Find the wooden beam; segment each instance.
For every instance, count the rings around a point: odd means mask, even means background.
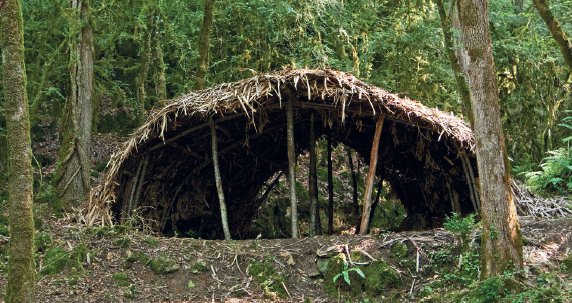
[[[288,153],[289,169],[288,167],[289,175],[288,174],[289,182],[289,191],[291,203],[291,228],[292,238],[298,238],[298,229],[297,208],[296,185],[296,178],[295,174],[296,162],[296,157],[294,135],[293,107],[293,102],[290,98],[287,102],[287,145]]]
[[[364,197],[364,204],[361,224],[360,229],[360,234],[363,235],[368,234],[370,217],[371,213],[372,203],[371,199],[375,174],[377,164],[379,143],[386,112],[382,111],[377,121],[375,133],[372,145],[369,169],[366,182],[366,187]]]
[[[215,125],[212,118],[210,118],[209,121],[211,131],[212,147],[212,157],[215,175],[216,186],[219,199],[221,215],[221,219],[225,236],[225,240],[230,240],[232,239],[230,234],[227,217],[227,212],[221,178],[220,173],[218,160],[217,141]]]

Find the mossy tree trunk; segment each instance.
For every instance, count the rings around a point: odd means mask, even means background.
[[[149,24],[147,29],[144,30],[143,37],[143,51],[141,56],[142,60],[142,64],[140,72],[136,79],[137,91],[137,97],[138,109],[137,115],[139,124],[143,123],[146,117],[145,111],[146,93],[146,89],[145,87],[147,80],[151,62],[151,25]]]
[[[159,106],[163,107],[165,106],[164,101],[167,97],[166,96],[166,80],[165,75],[166,65],[164,62],[164,58],[162,47],[162,40],[160,36],[155,36],[155,53],[157,61],[156,82],[156,93],[159,104]]]
[[[292,238],[298,238],[298,223],[297,208],[296,185],[296,153],[294,137],[293,104],[293,100],[289,98],[287,105],[287,151],[289,166],[288,165],[289,192],[291,204],[291,228]]]
[[[208,66],[208,56],[209,46],[210,32],[212,27],[213,19],[213,13],[215,0],[205,0],[205,4],[203,24],[201,29],[199,41],[198,55],[197,59],[196,70],[196,76],[195,89],[203,89],[205,84],[205,79],[206,73]]]
[[[488,5],[486,0],[461,0],[457,3],[465,50],[469,54],[470,64],[468,74],[474,120],[474,129],[481,190],[482,222],[483,227],[481,245],[482,278],[485,279],[502,274],[507,269],[521,270],[523,266],[523,256],[521,234],[510,185],[509,165],[500,118],[500,102],[496,83],[489,24]]]
[[[364,196],[360,230],[359,234],[364,235],[368,233],[369,229],[369,225],[372,206],[372,196],[374,180],[376,172],[377,163],[378,157],[378,148],[384,120],[386,115],[385,111],[381,111],[380,115],[376,124],[376,129],[374,135],[371,152],[369,169],[366,181],[366,186]]]
[[[28,114],[28,103],[26,91],[26,78],[24,60],[24,47],[22,14],[19,0],[10,0],[3,6],[0,16],[0,41],[2,56],[7,136],[9,164],[9,193],[10,197],[9,216],[10,231],[8,284],[6,288],[6,302],[34,302],[35,270],[33,243],[34,235],[34,228],[32,208],[33,200],[31,154],[30,126]]]
[[[317,170],[315,133],[314,124],[314,113],[311,114],[309,129],[310,131],[310,143],[309,151],[310,155],[309,164],[309,188],[310,210],[310,220],[309,233],[310,237],[316,236],[316,230],[317,220],[319,220],[317,186]]]
[[[548,5],[545,0],[533,0],[534,5],[550,31],[552,36],[556,41],[559,46],[564,59],[570,70],[572,71],[572,44],[567,38],[559,23],[552,13]]]
[[[70,7],[74,13],[74,18],[70,20],[70,38],[71,44],[69,69],[70,73],[70,89],[69,96],[66,101],[65,108],[60,127],[60,134],[61,148],[59,156],[59,166],[54,182],[59,197],[65,201],[67,206],[77,206],[82,203],[85,196],[90,192],[90,152],[92,117],[92,104],[91,100],[93,84],[93,33],[90,14],[91,6],[90,0],[81,1],[73,0]]]
[[[457,88],[461,97],[463,109],[463,114],[467,115],[472,123],[470,102],[470,96],[469,89],[458,59],[455,53],[453,35],[453,31],[451,25],[451,20],[447,14],[442,0],[436,0],[441,22],[445,46],[449,61],[454,73],[457,85]]]
[[[332,151],[332,146],[331,129],[329,129],[327,136],[327,166],[328,172],[327,170],[328,178],[328,199],[329,203],[328,208],[328,235],[332,235],[334,231],[333,222],[334,203],[333,192],[333,186]]]

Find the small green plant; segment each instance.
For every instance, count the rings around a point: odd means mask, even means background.
[[[469,236],[476,227],[475,220],[475,214],[471,214],[463,219],[459,213],[453,213],[451,217],[446,215],[446,221],[444,224],[445,229],[454,233],[459,237],[461,244],[461,251],[467,251],[469,242]]]
[[[344,267],[343,271],[335,276],[334,275],[333,282],[335,282],[341,276],[343,276],[345,282],[349,285],[351,285],[351,282],[349,276],[349,272],[351,271],[355,271],[363,278],[365,278],[365,274],[357,267],[348,268],[348,263],[344,263]]]
[[[151,238],[147,238],[146,240],[145,238],[145,241],[149,246],[154,247],[158,246],[159,245],[159,241],[155,239]]]
[[[126,237],[119,239],[111,243],[115,246],[122,247],[122,248],[126,248],[130,246],[131,244],[131,239],[127,237]]]
[[[129,279],[127,275],[124,273],[117,273],[112,276],[114,280],[119,286],[124,287],[128,286],[131,284]]]
[[[188,286],[188,288],[194,288],[195,286],[195,285],[190,279],[187,284]]]
[[[124,297],[127,299],[134,299],[136,294],[137,294],[140,292],[135,290],[135,285],[131,285],[128,292],[124,293]]]

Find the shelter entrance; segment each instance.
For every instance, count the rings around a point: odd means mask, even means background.
[[[216,127],[220,173],[226,199],[230,229],[235,239],[253,238],[258,234],[252,227],[252,219],[264,201],[259,194],[269,181],[288,166],[285,101],[293,101],[295,150],[297,155],[303,154],[310,146],[310,125],[312,115],[316,139],[331,135],[332,141],[347,146],[363,157],[365,164],[369,161],[377,117],[383,110],[387,113],[381,134],[378,155],[377,176],[387,182],[406,209],[409,217],[422,218],[428,227],[439,226],[444,215],[453,212],[469,213],[478,208],[478,194],[475,180],[478,175],[472,151],[474,141],[470,129],[461,119],[435,109],[430,109],[415,101],[404,99],[358,80],[350,74],[326,70],[295,70],[259,75],[239,82],[226,84],[195,92],[170,101],[167,107],[153,113],[147,121],[112,159],[103,185],[95,191],[87,207],[88,219],[106,224],[123,221],[137,213],[154,231],[188,233],[205,238],[223,238],[212,160],[209,118],[213,117]]]

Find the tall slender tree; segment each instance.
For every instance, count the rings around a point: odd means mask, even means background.
[[[214,8],[215,0],[205,0],[205,4],[203,24],[201,29],[199,43],[199,53],[197,59],[197,63],[195,89],[200,89],[204,88],[206,72],[208,67],[208,56],[210,33],[212,27],[213,19],[213,12]]]
[[[294,135],[293,101],[292,99],[289,99],[287,103],[287,152],[289,165],[288,166],[289,193],[291,204],[291,230],[292,238],[298,238],[298,224],[297,207],[296,184],[296,153]]]
[[[10,228],[8,284],[6,290],[6,302],[34,302],[35,271],[33,246],[34,231],[33,227],[32,198],[33,193],[32,186],[33,173],[31,163],[31,155],[30,126],[28,114],[28,103],[26,91],[26,78],[24,60],[24,47],[22,14],[19,0],[9,0],[2,9],[0,16],[0,43],[2,54],[4,92],[6,103],[6,121],[9,163],[9,210],[10,214],[9,219]]]
[[[565,33],[562,29],[558,21],[554,16],[548,5],[545,0],[533,0],[534,5],[550,31],[552,36],[556,41],[559,46],[564,59],[570,70],[572,73],[572,44],[567,38]]]
[[[523,266],[523,258],[521,234],[510,185],[509,165],[500,118],[500,103],[496,81],[496,73],[493,60],[492,47],[489,25],[488,5],[487,0],[459,0],[457,4],[465,49],[470,59],[468,73],[474,121],[473,125],[475,137],[481,190],[482,222],[483,227],[481,245],[482,276],[486,279],[501,274],[507,269],[521,270]]]
[[[59,156],[59,166],[54,182],[59,197],[66,201],[69,206],[79,205],[90,190],[90,155],[92,112],[93,65],[93,33],[91,21],[91,0],[73,0],[69,3],[74,14],[70,21],[70,60],[69,64],[70,80],[70,92],[66,101],[64,114],[61,121],[60,134],[61,148]]]

